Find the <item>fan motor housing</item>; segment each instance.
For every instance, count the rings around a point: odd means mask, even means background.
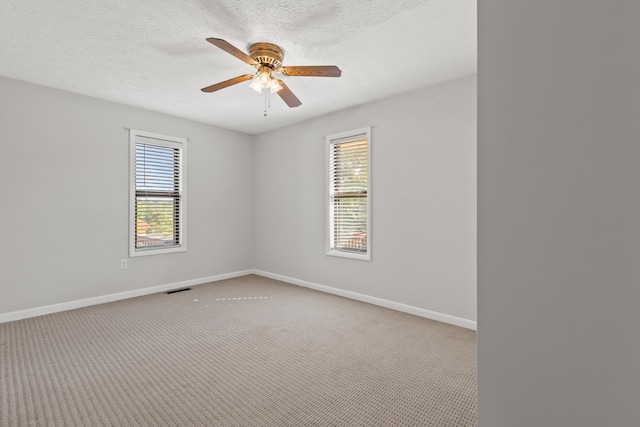
[[[280,47],[276,45],[268,43],[260,42],[261,43],[256,43],[249,46],[249,54],[253,59],[263,65],[266,65],[273,69],[279,68],[282,64],[284,53]]]

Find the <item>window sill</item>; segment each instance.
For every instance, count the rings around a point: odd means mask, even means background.
[[[186,252],[187,249],[186,246],[178,246],[174,247],[163,248],[151,249],[140,249],[136,250],[131,248],[129,255],[130,258],[135,257],[143,256],[158,255],[170,253],[182,252]]]
[[[370,253],[361,254],[350,252],[335,250],[330,250],[326,252],[326,255],[331,256],[346,258],[359,260],[366,261],[371,261],[371,257]]]

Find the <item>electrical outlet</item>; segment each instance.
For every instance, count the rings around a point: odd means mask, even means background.
[[[120,268],[123,269],[127,269],[128,267],[128,260],[126,259],[122,259],[120,262]]]

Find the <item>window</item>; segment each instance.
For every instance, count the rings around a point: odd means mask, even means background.
[[[371,127],[326,137],[328,173],[327,203],[328,207],[327,220],[328,235],[327,242],[327,254],[331,255],[364,260],[371,260],[371,204],[370,155]]]
[[[129,257],[182,251],[186,251],[186,183],[184,178],[186,174],[186,139],[166,136],[131,129],[130,134],[130,241]]]

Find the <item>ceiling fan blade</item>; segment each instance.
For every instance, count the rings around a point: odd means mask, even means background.
[[[283,88],[276,92],[287,105],[292,108],[300,106],[301,102],[286,85],[282,80],[276,79]]]
[[[307,76],[330,77],[341,77],[341,70],[336,66],[287,66],[280,68],[280,72],[284,75],[289,76]]]
[[[255,76],[252,74],[245,74],[210,86],[200,89],[204,92],[210,93],[245,81],[252,79]]]
[[[228,53],[243,61],[250,65],[257,67],[260,64],[248,55],[226,41],[222,39],[214,38],[206,38],[207,41]]]

